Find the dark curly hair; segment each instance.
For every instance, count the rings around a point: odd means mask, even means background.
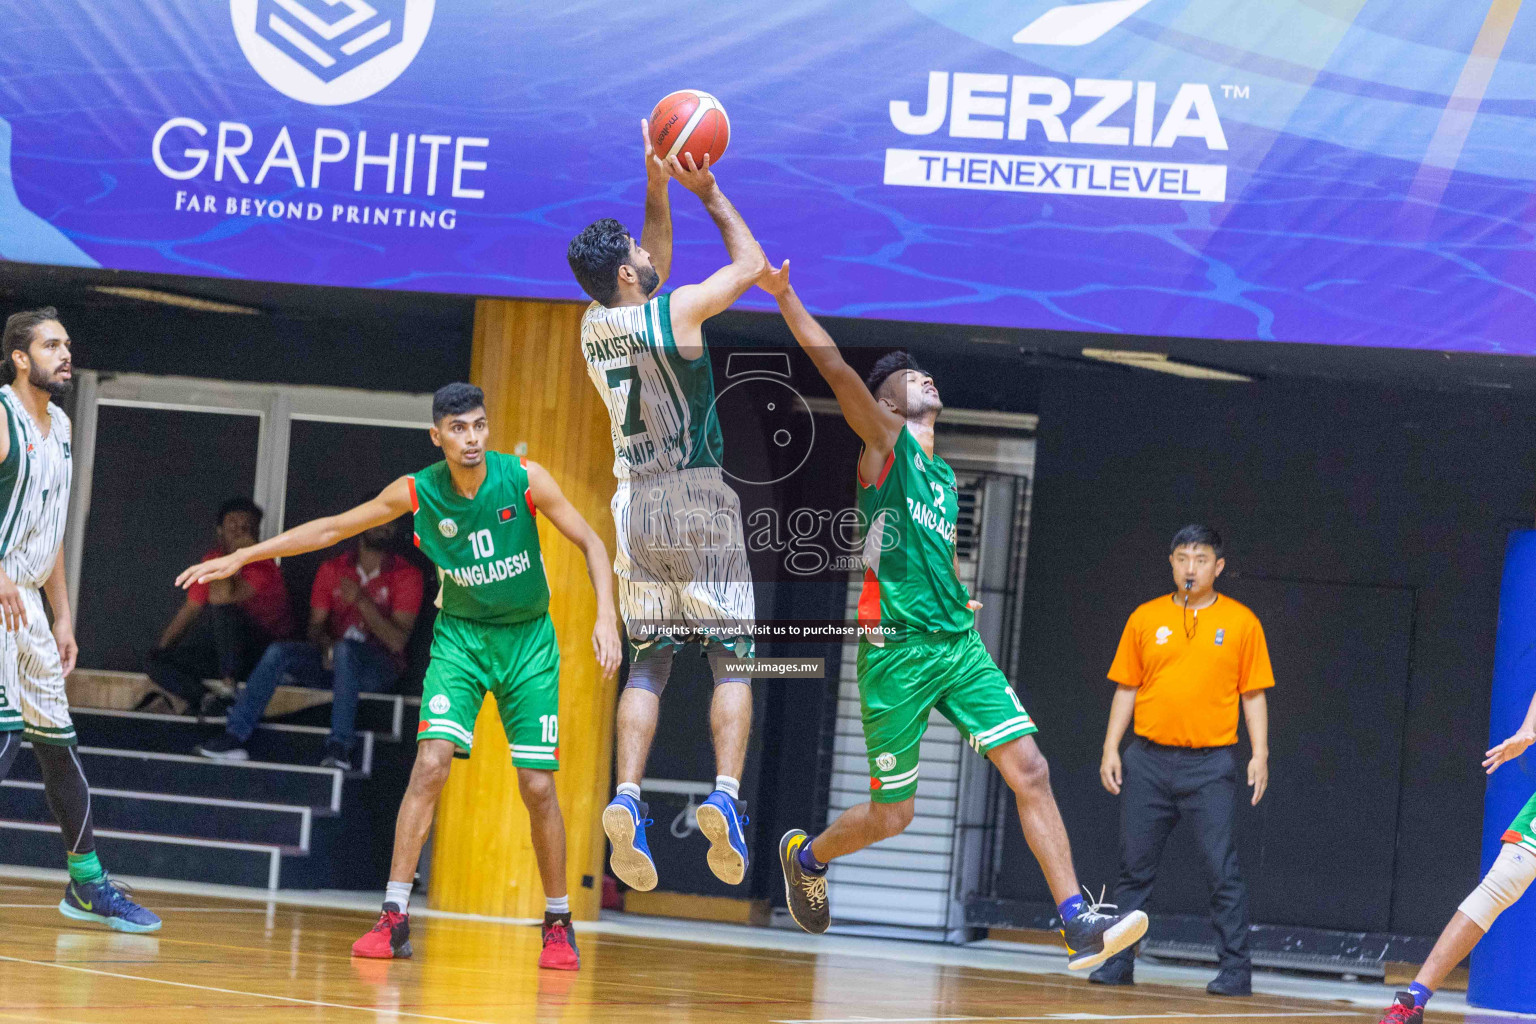
[[[866,384],[872,394],[878,397],[880,389],[891,376],[906,370],[912,370],[922,374],[927,373],[909,352],[901,349],[881,356],[876,362],[866,378]]]
[[[579,284],[590,297],[605,306],[612,302],[618,292],[618,269],[631,258],[631,234],[614,218],[605,218],[592,223],[569,243],[567,255],[570,266]]]
[[[17,370],[11,354],[16,351],[28,352],[34,330],[43,323],[58,320],[58,311],[53,307],[48,306],[14,313],[7,318],[0,339],[0,346],[3,363],[0,367],[0,385],[15,382]]]

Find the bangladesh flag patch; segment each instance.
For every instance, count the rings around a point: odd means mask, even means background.
[[[516,518],[517,512],[516,504],[500,508],[497,513],[499,522],[509,522]]]

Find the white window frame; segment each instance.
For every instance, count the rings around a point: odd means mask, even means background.
[[[90,508],[99,407],[107,406],[255,416],[259,422],[256,470],[252,499],[264,509],[262,540],[283,531],[292,424],[295,420],[423,430],[431,426],[431,395],[326,387],[235,382],[182,377],[79,370],[76,374],[76,400],[73,427],[74,476],[64,543],[65,564],[72,614],[77,611],[85,536]]]

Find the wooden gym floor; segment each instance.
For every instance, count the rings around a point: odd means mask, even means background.
[[[568,1024],[790,1024],[854,1024],[1060,1020],[1255,1024],[1275,1018],[1317,1019],[1324,1024],[1375,1024],[1379,1014],[1357,1006],[1273,996],[1221,1001],[1195,989],[1143,984],[1131,990],[1090,986],[1078,976],[1022,973],[921,961],[922,947],[905,943],[901,961],[848,953],[849,941],[838,941],[836,952],[801,951],[692,943],[588,929],[578,934],[583,968],[575,974],[537,970],[539,930],[526,925],[430,917],[414,919],[414,960],[366,962],[349,957],[349,944],[371,925],[374,914],[160,893],[140,893],[167,921],[157,935],[125,935],[65,920],[55,909],[63,886],[7,879],[0,883],[0,1021],[133,1024],[348,1021]],[[685,934],[691,925],[678,921],[666,927]],[[1450,1022],[1461,1014],[1439,1013],[1431,1017]]]

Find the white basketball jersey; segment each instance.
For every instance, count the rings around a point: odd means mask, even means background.
[[[10,444],[8,454],[0,466],[0,566],[17,585],[39,588],[51,574],[64,536],[72,476],[71,431],[69,419],[57,405],[49,404],[50,425],[46,438],[9,384],[0,388],[0,403],[4,408]]]
[[[641,305],[607,308],[595,302],[588,307],[581,324],[581,347],[592,380],[609,411],[615,457],[613,474],[620,479],[720,464],[721,436],[714,407],[715,394],[708,348],[697,359],[685,360],[677,351],[670,318],[670,295],[662,295]]]

